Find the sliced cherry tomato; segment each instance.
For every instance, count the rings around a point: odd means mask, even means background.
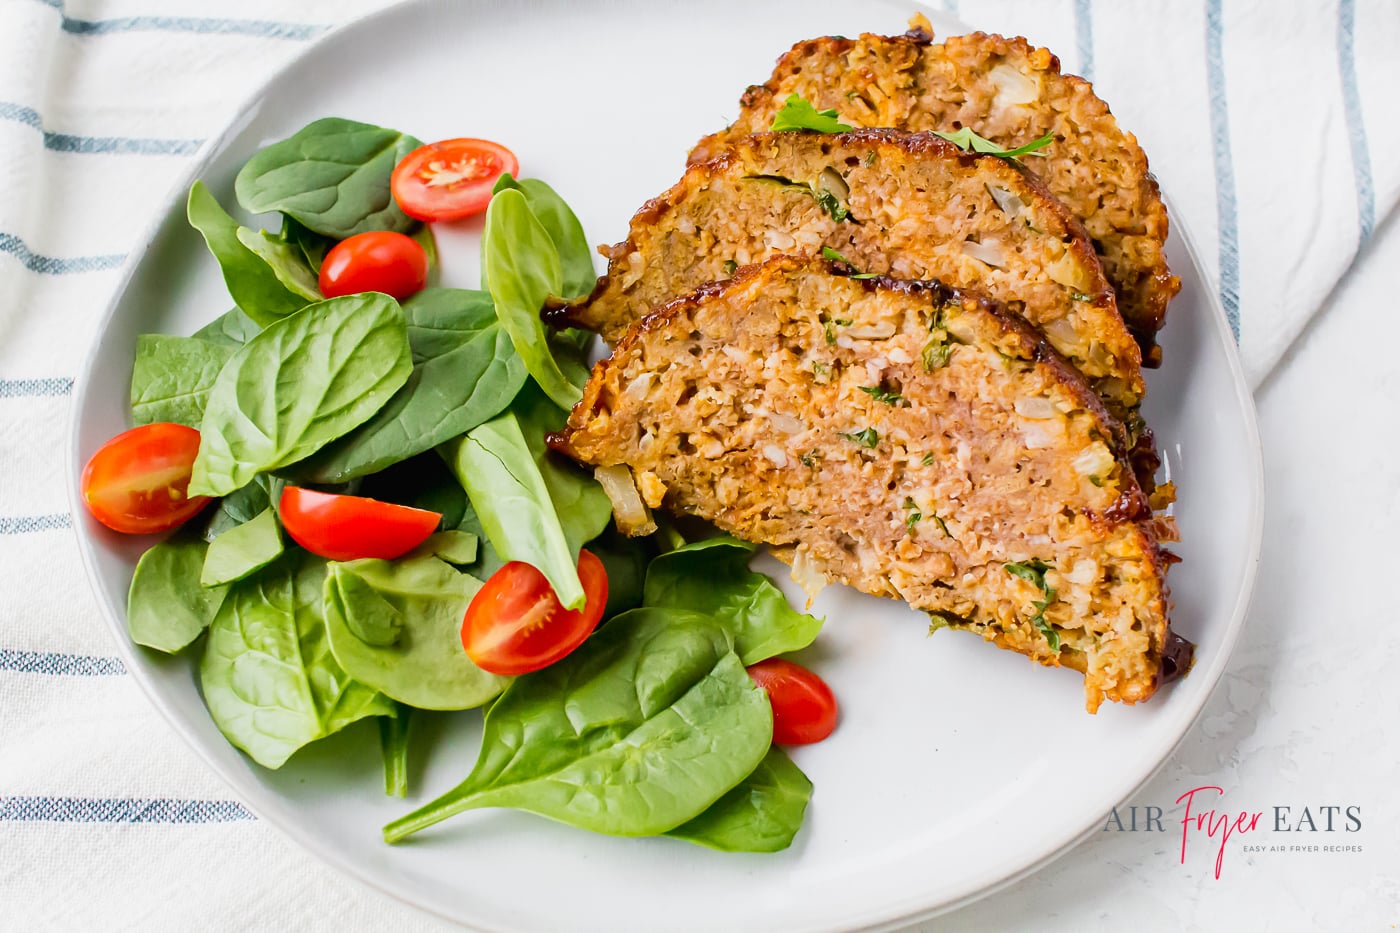
[[[209,501],[208,497],[188,497],[187,489],[200,444],[200,432],[183,425],[170,423],[154,423],[126,431],[114,437],[97,450],[86,464],[81,479],[81,491],[88,509],[99,522],[116,531],[131,534],[157,533],[176,527],[197,514]]]
[[[811,744],[825,739],[834,730],[837,717],[837,703],[829,686],[815,673],[795,663],[779,658],[770,658],[748,667],[749,676],[768,693],[773,708],[774,722],[774,742],[780,744]]]
[[[345,561],[364,558],[395,559],[415,548],[435,532],[441,520],[442,514],[362,497],[326,493],[290,486],[283,490],[279,503],[279,517],[287,533],[306,550],[330,560]]]
[[[389,231],[372,231],[352,236],[335,245],[325,256],[319,274],[319,286],[322,293],[327,298],[372,291],[385,293],[401,301],[422,290],[426,283],[428,263],[423,247],[406,235]]]
[[[411,217],[427,221],[449,221],[464,218],[483,211],[490,199],[493,186],[503,173],[519,174],[518,158],[508,149],[486,139],[458,138],[424,145],[406,155],[396,166],[391,179],[391,191],[400,208]]]
[[[577,569],[587,598],[582,610],[564,610],[544,574],[528,563],[512,561],[494,573],[471,601],[463,620],[462,641],[469,657],[482,670],[503,675],[520,675],[551,665],[576,649],[596,629],[607,601],[607,575],[601,560],[586,550],[581,552]]]

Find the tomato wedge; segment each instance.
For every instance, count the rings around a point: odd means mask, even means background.
[[[381,292],[401,301],[422,290],[427,281],[428,263],[426,253],[420,244],[404,234],[390,231],[372,231],[352,236],[335,245],[325,256],[319,274],[319,289],[326,298],[371,291]]]
[[[279,517],[284,528],[293,539],[308,551],[333,561],[345,561],[365,558],[396,559],[416,547],[436,531],[442,517],[440,513],[403,506],[362,497],[327,493],[291,486],[284,488],[279,501]]]
[[[805,667],[780,658],[770,658],[747,667],[750,677],[768,693],[773,708],[774,722],[774,742],[778,744],[810,744],[826,739],[834,730],[837,717],[837,703],[829,686],[817,675]]]
[[[81,490],[84,501],[92,515],[105,526],[122,533],[141,534],[162,532],[178,526],[198,513],[209,501],[208,497],[188,497],[187,489],[200,443],[200,432],[186,426],[172,423],[153,423],[128,430],[112,438],[99,448],[87,462],[81,477]]]
[[[585,550],[580,553],[578,571],[587,598],[582,610],[564,610],[545,576],[536,567],[520,561],[509,562],[492,575],[471,601],[463,620],[462,641],[469,657],[480,669],[500,675],[517,675],[539,670],[569,655],[593,632],[601,618],[607,601],[607,575],[600,558]]]
[[[391,192],[399,206],[408,216],[427,221],[449,221],[464,218],[483,211],[490,199],[493,186],[503,173],[518,174],[519,161],[509,149],[488,140],[469,138],[457,138],[424,145],[406,155],[397,165],[391,177]]]

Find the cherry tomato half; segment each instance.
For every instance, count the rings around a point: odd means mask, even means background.
[[[87,462],[81,477],[81,492],[88,509],[98,521],[115,531],[132,534],[158,533],[176,527],[197,514],[210,499],[206,496],[188,497],[187,489],[200,444],[200,432],[183,425],[170,423],[152,423],[123,432],[102,445]]]
[[[507,563],[492,576],[473,598],[463,620],[462,641],[469,657],[480,669],[500,675],[517,675],[539,670],[567,656],[589,636],[600,621],[607,599],[607,575],[601,560],[586,550],[581,552],[577,569],[587,598],[582,610],[564,610],[545,576],[531,564],[517,561]]]
[[[423,247],[406,235],[389,231],[372,231],[352,236],[335,245],[325,256],[319,274],[319,286],[322,293],[327,298],[372,291],[385,293],[401,301],[423,289],[427,280],[428,262]]]
[[[415,548],[435,532],[441,520],[441,514],[362,497],[326,493],[290,486],[283,490],[279,503],[279,517],[287,533],[306,550],[330,560],[345,561],[364,558],[395,559]]]
[[[490,199],[493,186],[503,173],[519,174],[518,158],[508,149],[486,139],[458,138],[424,145],[406,155],[396,166],[391,179],[391,191],[400,208],[411,217],[427,221],[449,221],[464,218],[483,211]]]
[[[774,714],[774,742],[778,744],[811,744],[825,739],[834,730],[837,717],[837,703],[829,686],[815,673],[795,663],[778,658],[770,658],[748,667],[749,676],[768,693]]]

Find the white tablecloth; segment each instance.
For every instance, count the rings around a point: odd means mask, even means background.
[[[1390,724],[1400,706],[1400,635],[1380,583],[1388,578],[1400,503],[1394,406],[1400,372],[1390,341],[1400,238],[1392,216],[1400,187],[1400,125],[1393,96],[1400,87],[1400,9],[1393,0],[1318,2],[1107,0],[951,0],[943,5],[979,28],[1026,36],[1057,51],[1067,70],[1091,76],[1123,124],[1138,133],[1180,223],[1192,230],[1234,322],[1262,418],[1269,486],[1267,538],[1255,609],[1230,668],[1197,727],[1133,804],[1166,808],[1190,786],[1221,785],[1233,810],[1359,806],[1363,828],[1349,837],[1277,832],[1271,843],[1319,846],[1319,851],[1247,852],[1231,839],[1220,879],[1201,847],[1180,864],[1180,833],[1105,832],[1030,879],[939,922],[938,929],[1005,929],[1374,929],[1400,921],[1399,736]],[[79,566],[62,479],[70,389],[122,260],[186,162],[262,78],[331,26],[380,6],[376,0],[207,0],[0,0],[0,906],[0,929],[283,930],[432,929],[438,922],[331,873],[253,818],[162,723],[118,662]],[[1320,847],[1345,842],[1363,851],[1337,854]]]

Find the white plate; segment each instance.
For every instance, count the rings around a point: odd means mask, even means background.
[[[1169,253],[1184,283],[1164,335],[1165,369],[1149,374],[1148,416],[1180,492],[1181,564],[1172,569],[1176,629],[1199,644],[1195,672],[1143,706],[1084,714],[1080,676],[1045,669],[959,632],[927,637],[925,618],[901,605],[829,587],[815,607],[830,620],[813,653],[843,704],[841,727],[832,740],[794,753],[816,786],[805,827],[790,850],[776,855],[725,855],[665,839],[625,840],[594,836],[524,814],[491,811],[466,814],[396,849],[380,843],[380,826],[415,805],[383,797],[374,727],[362,725],[306,750],[279,772],[260,770],[225,742],[203,708],[190,660],[134,650],[125,637],[124,596],[143,540],[119,540],[96,525],[78,504],[75,476],[96,446],[130,424],[126,399],[135,337],[142,332],[189,333],[231,305],[214,264],[182,217],[186,178],[126,270],[126,279],[78,386],[70,455],[70,485],[86,566],[128,668],[174,726],[257,814],[333,865],[399,898],[480,929],[809,930],[891,925],[953,907],[1038,867],[1102,824],[1105,814],[1150,777],[1190,727],[1222,671],[1243,621],[1262,535],[1262,469],[1253,411],[1223,314],[1176,222]],[[396,8],[329,35],[266,85],[223,137],[209,144],[196,171],[230,206],[232,176],[256,149],[320,116],[339,115],[396,127],[427,139],[473,134],[507,142],[519,156],[525,174],[548,179],[578,211],[593,243],[620,240],[633,209],[678,178],[690,144],[728,121],[742,88],[767,76],[774,58],[798,39],[825,33],[901,32],[910,8],[834,0],[622,2],[444,3]],[[419,736],[415,800],[424,801],[458,782],[475,759],[477,715],[463,714]],[[476,285],[475,225],[440,236],[447,284]],[[942,35],[961,29],[934,15]]]

